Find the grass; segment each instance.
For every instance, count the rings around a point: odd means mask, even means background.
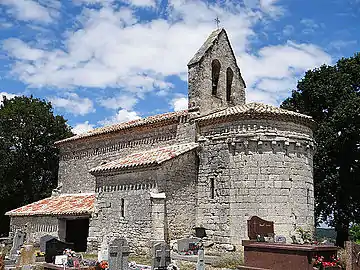
[[[150,257],[145,255],[137,255],[133,254],[129,256],[129,262],[132,262],[133,261],[137,263],[137,264],[146,265],[151,265],[152,262]]]
[[[234,254],[224,254],[216,260],[211,264],[214,268],[221,268],[236,269],[239,265],[243,265],[243,262],[241,257],[240,254],[232,253]]]
[[[84,252],[82,253],[81,253],[84,259],[93,260],[97,260],[98,257],[97,254],[92,253],[88,253]]]

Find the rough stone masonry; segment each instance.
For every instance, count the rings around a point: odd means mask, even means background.
[[[117,237],[126,237],[133,252],[148,251],[155,241],[169,241],[193,235],[195,228],[204,228],[207,237],[217,244],[231,244],[240,248],[242,239],[247,239],[247,220],[255,215],[275,223],[275,233],[289,237],[297,226],[313,230],[314,222],[313,155],[314,151],[313,131],[313,120],[305,115],[258,103],[245,103],[245,85],[225,29],[216,29],[209,37],[188,64],[189,110],[164,114],[101,128],[57,142],[60,151],[59,186],[53,196],[42,201],[8,212],[11,217],[11,230],[15,231],[30,222],[35,229],[34,239],[50,233],[67,242],[85,241],[87,250],[97,250],[101,243],[108,242]],[[79,219],[89,219],[83,228],[87,233],[81,237],[71,232]]]

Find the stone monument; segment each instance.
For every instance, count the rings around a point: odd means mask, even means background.
[[[125,238],[117,238],[112,241],[111,242],[109,246],[109,269],[112,270],[128,270],[128,258],[130,251],[128,244]]]
[[[170,263],[171,263],[170,250],[169,246],[164,242],[160,242],[160,243],[155,244],[153,248],[153,255],[152,270],[166,270]]]

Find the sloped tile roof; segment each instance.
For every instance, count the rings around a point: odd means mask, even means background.
[[[297,122],[307,123],[307,124],[311,125],[315,124],[311,117],[306,115],[291,111],[283,109],[270,105],[259,103],[249,103],[247,104],[230,107],[220,111],[204,116],[199,118],[198,121],[203,122],[201,121],[206,121],[234,116],[238,116],[240,118],[257,118],[262,117],[267,118],[265,117],[270,117],[275,120],[277,119],[281,120],[288,119]]]
[[[90,173],[95,173],[107,171],[121,170],[125,169],[129,169],[148,166],[157,165],[174,158],[198,147],[198,143],[185,143],[187,144],[182,144],[167,146],[136,153],[127,156],[111,162],[101,165],[90,170]]]
[[[125,122],[120,123],[91,130],[85,133],[81,134],[68,138],[55,142],[55,144],[60,144],[71,141],[79,140],[85,138],[104,134],[132,128],[142,126],[149,125],[161,122],[170,121],[176,121],[181,116],[186,116],[188,113],[187,109],[182,111],[166,113],[147,117]]]
[[[217,40],[217,39],[219,35],[222,31],[226,31],[222,28],[221,28],[213,31],[207,39],[196,53],[190,61],[189,60],[188,66],[192,65],[200,61],[205,54],[213,45],[215,40]]]
[[[21,207],[10,211],[5,213],[5,215],[12,216],[26,216],[59,215],[75,215],[90,214],[93,212],[95,199],[95,194],[62,194],[64,195],[55,196],[44,199]]]

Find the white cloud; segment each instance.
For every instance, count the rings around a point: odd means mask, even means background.
[[[143,7],[155,7],[156,5],[156,1],[154,0],[127,0],[129,1],[125,1],[134,6]]]
[[[135,97],[127,95],[120,95],[118,96],[99,100],[100,105],[106,108],[113,109],[117,109],[122,108],[127,110],[131,110],[137,102],[138,101]]]
[[[18,95],[14,94],[13,94],[5,92],[0,92],[0,104],[1,106],[3,102],[3,98],[4,96],[8,99],[9,99],[13,98]]]
[[[57,9],[60,5],[60,1],[54,0],[42,1],[46,5],[42,5],[36,1],[30,0],[0,0],[0,5],[4,5],[8,7],[8,12],[14,16],[19,20],[28,21],[35,21],[47,23],[51,22],[56,15],[58,14]]]
[[[187,63],[202,44],[214,28],[214,17],[219,16],[222,27],[226,28],[247,86],[248,101],[260,100],[273,104],[296,86],[296,82],[306,70],[331,61],[331,57],[320,48],[312,44],[300,44],[290,41],[282,45],[262,47],[257,53],[253,52],[251,41],[256,34],[253,30],[255,24],[270,17],[276,17],[284,13],[284,9],[278,4],[279,0],[260,0],[254,1],[246,0],[245,7],[237,1],[222,1],[222,5],[212,4],[198,0],[170,0],[166,10],[169,20],[165,20],[161,16],[151,21],[141,22],[135,13],[134,5],[151,6],[156,1],[150,0],[125,0],[130,4],[121,8],[112,1],[98,0],[73,0],[78,2],[102,4],[98,8],[84,7],[78,21],[78,27],[66,33],[62,47],[46,50],[35,48],[18,39],[8,39],[2,47],[12,57],[16,59],[11,71],[23,82],[33,87],[68,88],[120,88],[119,96],[108,98],[105,92],[105,98],[98,101],[101,106],[112,109],[125,109],[119,111],[123,115],[139,116],[132,110],[137,98],[143,98],[148,91],[156,91],[159,96],[170,93],[172,86],[166,79],[173,74],[183,80],[187,79]],[[185,97],[176,97],[171,102],[171,106],[175,109],[186,107]],[[290,26],[283,31],[292,31]],[[124,97],[133,97],[126,101]]]
[[[174,110],[175,111],[179,111],[184,110],[188,108],[188,98],[182,95],[181,96],[175,97],[175,98],[171,100],[170,104]]]
[[[66,112],[71,113],[75,115],[85,115],[91,112],[95,112],[94,105],[93,107],[93,102],[88,98],[80,98],[77,94],[73,93],[68,93],[63,97],[50,97],[48,98],[51,102],[54,107],[59,108],[65,109]]]
[[[15,38],[11,38],[6,40],[3,42],[3,49],[7,51],[11,52],[11,56],[17,59],[21,59],[25,61],[33,61],[40,60],[45,54],[46,53],[42,50],[34,48],[30,48],[30,46],[21,40]]]
[[[133,120],[140,119],[141,117],[134,111],[129,111],[125,109],[122,109],[118,111],[117,114],[112,117],[99,122],[99,124],[106,126],[107,125],[111,125],[117,123],[125,122]]]
[[[93,124],[89,124],[89,121],[85,121],[84,123],[79,123],[75,125],[72,129],[72,132],[77,135],[80,134],[87,132],[93,129],[94,129],[94,125]]]
[[[208,5],[201,1],[183,1],[175,4],[173,0],[170,15],[170,22],[160,18],[146,23],[139,23],[132,10],[126,7],[116,9],[111,6],[103,6],[99,9],[84,8],[80,19],[81,25],[73,32],[68,32],[64,41],[64,49],[44,50],[33,48],[19,39],[10,39],[4,44],[4,48],[10,56],[17,59],[12,71],[25,83],[33,87],[56,87],[60,88],[73,87],[125,88],[129,92],[140,94],[156,89],[160,90],[173,87],[166,80],[166,76],[177,75],[184,79],[187,71],[187,63],[215,26],[213,20],[218,15],[222,21],[222,26],[226,27],[237,51],[244,51],[248,43],[248,37],[253,34],[251,29],[253,13],[242,13],[242,7],[232,5],[232,10],[212,5]],[[28,55],[33,55],[30,60]],[[24,51],[28,53],[19,53]]]
[[[299,44],[289,41],[284,45],[263,47],[256,55],[246,54],[242,54],[239,58],[238,62],[242,67],[241,71],[248,88],[247,89],[247,102],[256,101],[260,101],[277,105],[279,98],[285,97],[296,87],[296,83],[307,70],[321,65],[325,63],[330,64],[332,60],[330,56],[320,48],[312,44]]]

